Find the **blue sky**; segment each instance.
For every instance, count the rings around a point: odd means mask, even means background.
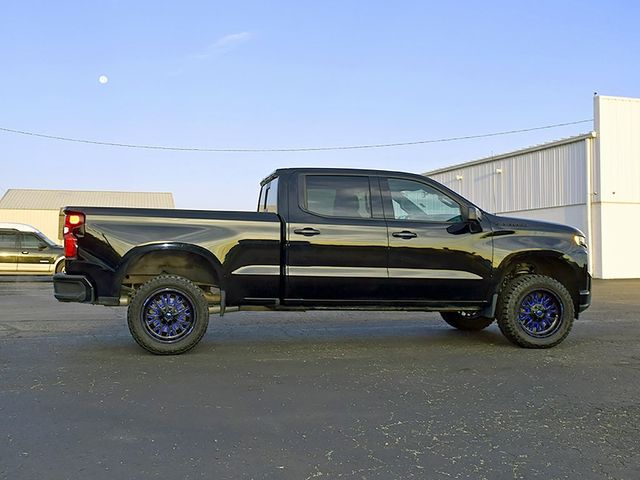
[[[639,30],[640,4],[632,1],[440,2],[418,1],[167,1],[33,2],[5,2],[0,19],[0,127],[112,142],[205,147],[274,148],[398,142],[503,131],[591,118],[593,93],[640,97]],[[587,124],[550,130],[485,139],[389,149],[300,153],[197,153],[136,150],[58,142],[0,132],[0,194],[9,188],[95,189],[173,192],[178,208],[254,209],[259,180],[279,166],[337,166],[390,169],[421,172],[591,130]],[[107,84],[97,82],[102,73],[110,78]]]

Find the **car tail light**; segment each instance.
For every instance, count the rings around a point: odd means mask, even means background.
[[[63,233],[64,241],[64,250],[66,259],[77,259],[77,237],[84,235],[85,214],[77,212],[67,211],[65,213],[65,221]]]

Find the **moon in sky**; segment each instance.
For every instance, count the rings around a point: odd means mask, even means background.
[[[107,84],[109,80],[107,76],[105,75],[100,75],[98,79],[99,83],[105,85],[103,84]]]

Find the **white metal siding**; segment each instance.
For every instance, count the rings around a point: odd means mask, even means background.
[[[636,220],[640,217],[640,99],[599,96],[594,99],[595,118],[598,135],[596,146],[594,173],[593,216],[592,227],[596,243],[594,273],[597,278],[640,278],[640,251],[635,247],[634,242],[640,234],[640,226]]]
[[[600,181],[594,185],[598,194],[593,201],[631,203],[640,203],[640,99],[630,98],[600,96],[595,98],[596,127],[598,131],[597,147],[599,163],[597,169],[600,175]]]
[[[523,210],[515,212],[504,212],[504,215],[520,218],[532,219],[574,226],[586,234],[588,228],[586,216],[586,204],[577,205],[531,210]]]
[[[174,201],[171,193],[153,192],[132,192],[98,191],[47,190],[30,189],[9,189],[0,200],[0,208],[15,209],[52,209],[70,205],[85,206],[108,207],[168,208],[174,208]]]
[[[574,142],[522,153],[507,157],[501,156],[499,160],[491,160],[433,174],[430,177],[454,190],[486,210],[498,213],[567,206],[586,203],[586,152],[585,143],[592,140],[581,138]],[[503,173],[498,173],[499,168]]]

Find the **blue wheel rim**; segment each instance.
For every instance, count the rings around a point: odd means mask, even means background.
[[[141,320],[147,333],[155,339],[165,343],[173,343],[178,341],[188,335],[193,330],[196,320],[196,312],[192,302],[188,296],[179,291],[171,289],[162,289],[151,294],[147,299],[144,304],[141,315]]]
[[[520,304],[518,312],[518,321],[524,332],[533,337],[538,338],[545,338],[550,336],[557,332],[562,323],[563,311],[563,307],[556,295],[549,291],[545,290],[536,290],[525,295]]]

